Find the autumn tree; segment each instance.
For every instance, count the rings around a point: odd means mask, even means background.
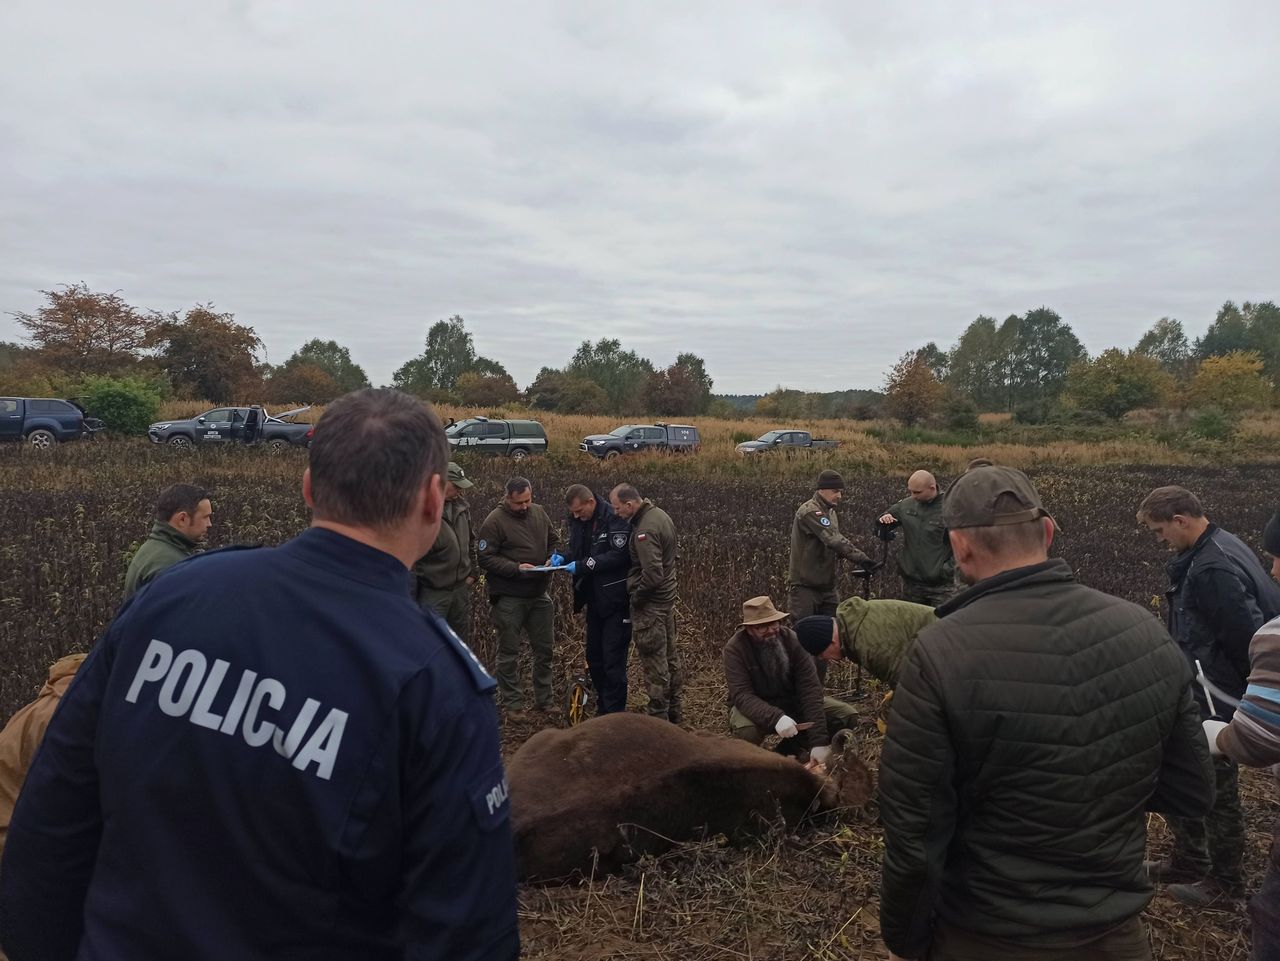
[[[314,363],[300,362],[289,365],[282,365],[274,370],[267,379],[265,390],[269,402],[278,403],[326,404],[345,393],[329,372]]]
[[[206,399],[219,404],[249,398],[242,396],[257,385],[256,360],[263,344],[253,328],[236,323],[233,314],[216,310],[212,304],[194,306],[179,320],[176,314],[168,316],[154,329],[149,343],[157,350],[157,361],[176,393],[181,396]]]
[[[1202,362],[1187,391],[1187,398],[1191,406],[1214,406],[1230,411],[1266,406],[1272,385],[1263,377],[1263,363],[1255,352],[1233,351],[1223,356],[1206,357]]]
[[[519,401],[519,391],[513,379],[506,373],[498,375],[468,371],[459,377],[454,388],[462,404],[471,407],[495,407]]]
[[[46,301],[34,314],[22,312],[11,314],[48,365],[78,376],[128,373],[136,367],[154,331],[164,318],[152,312],[139,310],[126,302],[118,291],[109,293],[91,291],[85,283],[42,291]]]
[[[1155,358],[1134,351],[1128,354],[1116,348],[1110,348],[1094,359],[1077,362],[1068,370],[1065,393],[1067,401],[1079,409],[1097,411],[1117,420],[1133,409],[1159,405],[1172,389],[1173,379]]]
[[[664,416],[689,415],[699,413],[709,399],[702,385],[690,373],[688,367],[676,363],[662,371],[656,371],[649,375],[644,392],[644,409],[652,414]]]
[[[300,363],[310,363],[329,374],[342,392],[346,393],[368,387],[370,383],[363,368],[352,360],[349,349],[335,341],[316,338],[307,342],[285,361],[284,366]]]
[[[936,378],[926,359],[922,358],[919,351],[912,351],[902,356],[886,378],[885,405],[889,414],[908,425],[914,425],[940,410],[946,396],[946,389]]]

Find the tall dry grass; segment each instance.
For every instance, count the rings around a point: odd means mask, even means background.
[[[1123,423],[1128,433],[1115,439],[1088,441],[1067,437],[1033,445],[1001,436],[1015,428],[1007,414],[983,414],[980,419],[986,438],[969,444],[933,443],[885,440],[898,426],[888,420],[862,421],[832,419],[785,423],[758,417],[731,419],[709,417],[669,418],[674,422],[695,424],[702,434],[703,450],[695,457],[671,463],[670,470],[683,475],[738,475],[750,477],[789,477],[808,472],[814,464],[844,470],[889,473],[925,468],[944,474],[958,473],[972,459],[981,455],[1018,468],[1049,466],[1104,466],[1130,464],[1195,466],[1236,462],[1261,463],[1280,461],[1280,411],[1255,411],[1242,420],[1236,445],[1229,450],[1168,443],[1156,434],[1168,435],[1176,413],[1164,411],[1136,412]],[[652,418],[565,414],[511,407],[478,411],[473,408],[437,406],[442,420],[480,415],[538,420],[546,429],[552,459],[588,461],[576,448],[583,437],[607,432],[625,423],[652,423]],[[815,436],[841,441],[839,450],[744,457],[735,452],[736,442],[782,426],[810,430]],[[161,408],[161,418],[176,419],[194,416],[217,405],[202,400],[168,401]],[[297,419],[314,423],[323,412],[323,405],[317,405]],[[268,411],[276,413],[302,406],[301,403],[268,405]]]

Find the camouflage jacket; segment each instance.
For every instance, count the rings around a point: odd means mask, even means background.
[[[890,686],[896,685],[899,671],[919,632],[937,620],[933,608],[904,601],[883,599],[868,600],[853,595],[838,606],[836,615],[842,651],[844,655],[864,667],[869,673]]]

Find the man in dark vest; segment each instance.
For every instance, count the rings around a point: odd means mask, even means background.
[[[1255,553],[1243,541],[1209,521],[1196,494],[1178,486],[1157,487],[1140,505],[1137,516],[1176,555],[1168,563],[1168,628],[1193,670],[1202,670],[1207,679],[1237,701],[1244,696],[1249,670],[1249,643],[1259,628],[1280,613],[1280,588],[1268,575]],[[1171,858],[1147,864],[1152,881],[1171,882],[1168,893],[1188,905],[1199,907],[1240,900],[1244,894],[1243,857],[1246,831],[1240,804],[1237,765],[1225,756],[1214,757],[1217,792],[1215,806],[1204,819],[1166,818],[1175,838]],[[1225,700],[1210,707],[1199,684],[1195,693],[1203,716],[1230,720],[1234,710]]]

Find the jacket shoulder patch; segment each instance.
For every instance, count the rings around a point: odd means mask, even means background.
[[[628,538],[628,535],[624,532],[620,532],[612,535],[612,543],[615,548],[621,548],[626,546]]]
[[[647,539],[648,535],[646,532],[641,532],[636,535],[636,541],[643,541]]]
[[[825,516],[819,515],[819,521],[821,525],[825,527],[829,527],[831,522],[829,518]]]
[[[482,538],[478,542],[477,546],[478,550],[485,550],[488,544],[487,540]]]

